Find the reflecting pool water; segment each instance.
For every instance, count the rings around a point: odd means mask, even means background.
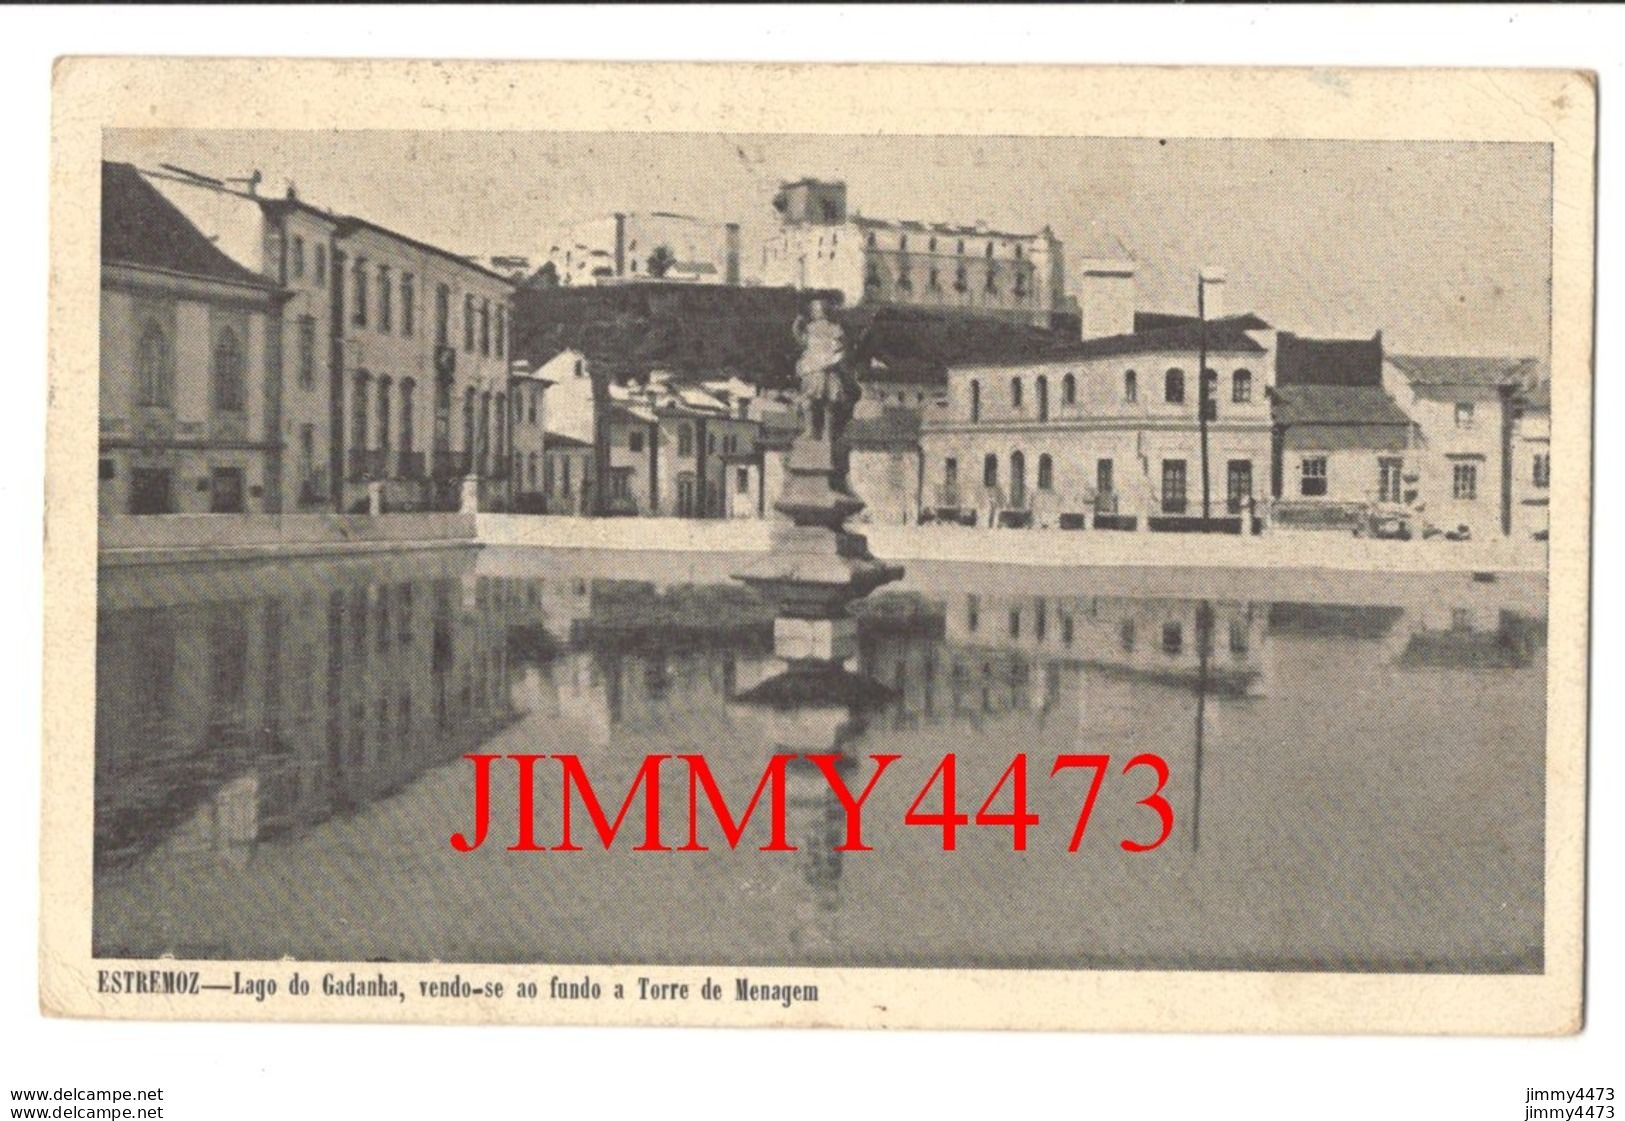
[[[861,792],[880,754],[901,756],[877,781],[862,815],[867,852],[835,852],[846,823],[829,783],[812,767],[787,771],[790,852],[767,852],[767,813],[754,814],[735,852],[712,819],[700,827],[708,852],[637,852],[638,820],[605,852],[576,804],[577,852],[510,853],[517,802],[512,770],[493,772],[491,840],[463,855],[448,840],[473,824],[473,753],[578,755],[612,814],[648,755],[702,753],[737,813],[797,717],[739,703],[739,695],[774,672],[771,613],[728,578],[739,558],[462,548],[332,560],[104,570],[99,590],[94,947],[99,956],[411,960],[1525,972],[1542,968],[1545,582],[1541,579],[1177,570],[1056,570],[913,563],[906,581],[862,604],[856,669],[893,689],[893,701],[849,732],[847,786]],[[948,752],[957,756],[958,811],[973,816],[1017,752],[1029,758],[1027,848],[1014,852],[1009,827],[963,826],[946,852],[941,829],[904,825],[905,814]],[[1121,773],[1129,758],[1149,751],[1167,760],[1174,831],[1155,851],[1125,852],[1119,840],[1155,838],[1148,769]],[[1090,778],[1084,770],[1050,776],[1057,755],[1112,756],[1078,852],[1067,851]],[[686,839],[689,776],[679,764],[660,772],[667,844]],[[559,774],[538,785],[534,821],[540,844],[559,842]]]

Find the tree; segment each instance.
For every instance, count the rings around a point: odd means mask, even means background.
[[[648,274],[656,278],[663,278],[677,263],[673,252],[667,245],[659,245],[650,253],[646,265]]]

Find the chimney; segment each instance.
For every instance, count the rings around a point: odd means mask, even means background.
[[[1227,273],[1224,269],[1212,266],[1202,266],[1199,275],[1199,282],[1202,288],[1205,319],[1211,320],[1225,318],[1225,286]]]
[[[1080,263],[1077,297],[1080,316],[1080,337],[1085,340],[1133,333],[1136,298],[1136,261],[1125,257],[1120,259],[1088,258]]]

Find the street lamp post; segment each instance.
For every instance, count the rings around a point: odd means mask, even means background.
[[[1207,522],[1211,519],[1210,498],[1209,435],[1208,429],[1209,407],[1209,383],[1207,367],[1207,347],[1205,305],[1205,294],[1206,276],[1199,270],[1198,279],[1199,355],[1198,366],[1198,402],[1201,462],[1203,530],[1207,529]]]

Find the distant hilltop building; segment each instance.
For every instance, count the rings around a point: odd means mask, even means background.
[[[764,285],[840,289],[847,305],[890,304],[998,318],[1049,328],[1072,309],[1065,295],[1062,244],[1047,226],[1033,234],[994,230],[984,223],[961,225],[913,220],[881,220],[848,213],[846,183],[808,178],[783,185],[773,201],[782,221],[778,232],[764,243],[760,268]]]
[[[574,224],[559,231],[542,253],[527,263],[533,265],[532,283],[544,286],[580,286],[635,282],[656,282],[725,285],[740,285],[740,226],[666,211],[642,213],[616,213]]]

